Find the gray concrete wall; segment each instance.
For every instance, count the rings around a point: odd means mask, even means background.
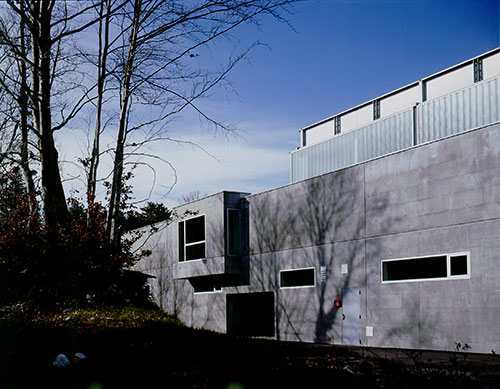
[[[454,349],[455,343],[470,344],[472,351],[483,352],[500,349],[500,338],[498,294],[498,255],[500,248],[500,125],[495,125],[401,153],[366,164],[367,250],[374,254],[366,259],[368,304],[366,308],[368,325],[374,326],[374,337],[366,339],[369,345]],[[459,252],[470,252],[471,279],[380,284],[380,261],[386,259]],[[375,205],[377,198],[387,198],[387,206],[381,209]]]
[[[252,196],[247,197],[250,213],[250,290],[274,290],[277,297],[278,335],[281,339],[316,341],[332,340],[335,344],[342,341],[342,309],[332,308],[333,299],[340,298],[342,287],[361,287],[361,342],[367,345],[444,349],[453,350],[457,342],[469,344],[476,353],[500,349],[500,330],[497,324],[500,315],[497,262],[500,242],[500,125],[494,125],[384,157],[346,169]],[[380,262],[385,259],[402,258],[469,251],[471,263],[471,279],[390,283],[381,284]],[[280,289],[278,276],[280,269],[316,267],[317,282],[315,287],[292,289]],[[319,281],[320,266],[326,266],[327,274],[324,284]],[[365,336],[365,326],[373,327],[373,336]],[[340,269],[343,263],[348,265],[349,273],[341,274]]]
[[[142,237],[136,244],[137,249],[151,250],[152,254],[135,265],[135,269],[142,271],[152,277],[149,282],[153,297],[160,307],[166,311],[176,315],[189,326],[206,328],[221,332],[226,332],[226,305],[225,294],[219,291],[195,293],[189,278],[226,274],[240,273],[242,269],[240,257],[226,257],[225,240],[226,232],[225,217],[227,208],[239,209],[241,197],[249,193],[222,192],[174,208],[175,215],[170,223],[159,223],[152,228],[146,227],[142,229]],[[178,249],[178,222],[197,215],[205,215],[206,258],[198,260],[179,262]],[[241,235],[248,236],[247,223],[243,223]],[[248,243],[243,239],[243,249],[248,251]]]
[[[425,348],[453,350],[457,342],[470,344],[473,352],[500,351],[500,273],[498,266],[500,247],[500,125],[496,124],[383,157],[351,167],[245,198],[241,205],[248,214],[248,249],[241,259],[243,276],[239,285],[223,288],[221,292],[194,294],[188,280],[173,280],[174,268],[178,266],[176,224],[168,226],[158,232],[162,237],[150,240],[154,254],[147,262],[146,273],[157,274],[162,283],[154,289],[164,309],[178,314],[188,325],[226,331],[226,294],[271,291],[275,294],[276,339],[342,343],[343,308],[334,308],[332,300],[341,298],[343,288],[361,289],[360,340],[362,344],[372,346]],[[453,253],[470,252],[470,278],[411,282],[381,283],[381,260]],[[219,194],[176,209],[179,213],[191,207],[207,215],[207,245],[211,247],[209,263],[224,255],[224,206],[240,202],[238,196],[231,200]],[[311,287],[279,288],[279,270],[315,267],[315,285]],[[366,336],[366,327],[373,329],[373,336]],[[347,265],[347,272],[341,272],[342,265]]]

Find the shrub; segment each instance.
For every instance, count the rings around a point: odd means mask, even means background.
[[[134,253],[132,249],[133,240],[139,236],[135,233],[123,240],[119,250],[114,249],[108,241],[106,231],[106,219],[104,209],[97,202],[86,208],[73,199],[69,201],[71,218],[66,226],[62,226],[56,231],[47,231],[44,225],[37,207],[30,204],[18,170],[12,169],[0,179],[0,304],[4,305],[33,300],[37,305],[72,304],[83,304],[90,301],[95,302],[147,304],[149,295],[145,284],[147,277],[139,273],[125,270],[148,252]]]

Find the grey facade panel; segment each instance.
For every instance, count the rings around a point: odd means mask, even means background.
[[[420,146],[242,199],[239,205],[248,217],[248,252],[238,259],[241,263],[240,279],[214,293],[194,293],[189,280],[174,280],[174,268],[180,265],[176,253],[177,238],[175,222],[160,230],[161,237],[148,241],[155,246],[153,258],[141,262],[144,269],[157,276],[153,290],[164,309],[178,314],[187,324],[225,331],[227,321],[226,294],[272,292],[275,305],[275,339],[343,343],[343,307],[335,307],[333,302],[341,297],[343,288],[360,289],[360,341],[367,346],[424,348],[453,350],[457,342],[470,344],[473,352],[488,352],[500,349],[500,302],[498,260],[500,247],[500,124],[495,124]],[[468,276],[458,279],[381,283],[381,262],[385,260],[450,254],[467,253],[470,263]],[[181,212],[190,208],[207,215],[207,226],[219,225],[213,231],[213,238],[224,247],[224,209],[227,205],[221,194],[180,207]],[[288,288],[280,287],[280,270],[315,268],[315,284]],[[224,254],[205,259],[216,267]],[[200,275],[189,269],[185,277]],[[212,237],[207,232],[207,247]]]

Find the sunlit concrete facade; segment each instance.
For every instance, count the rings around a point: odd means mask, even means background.
[[[223,192],[177,207],[175,220],[158,225],[155,234],[145,234],[141,244],[153,254],[136,266],[153,277],[150,281],[153,295],[162,308],[177,315],[189,325],[223,332],[288,340],[389,347],[402,347],[453,350],[457,343],[468,344],[474,352],[500,351],[500,256],[500,125],[497,121],[473,128],[445,133],[444,137],[423,142],[259,194]]]

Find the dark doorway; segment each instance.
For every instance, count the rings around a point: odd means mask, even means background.
[[[274,292],[264,292],[262,293],[232,294],[227,294],[227,333],[230,334],[244,336],[260,336],[275,337],[274,318]]]

